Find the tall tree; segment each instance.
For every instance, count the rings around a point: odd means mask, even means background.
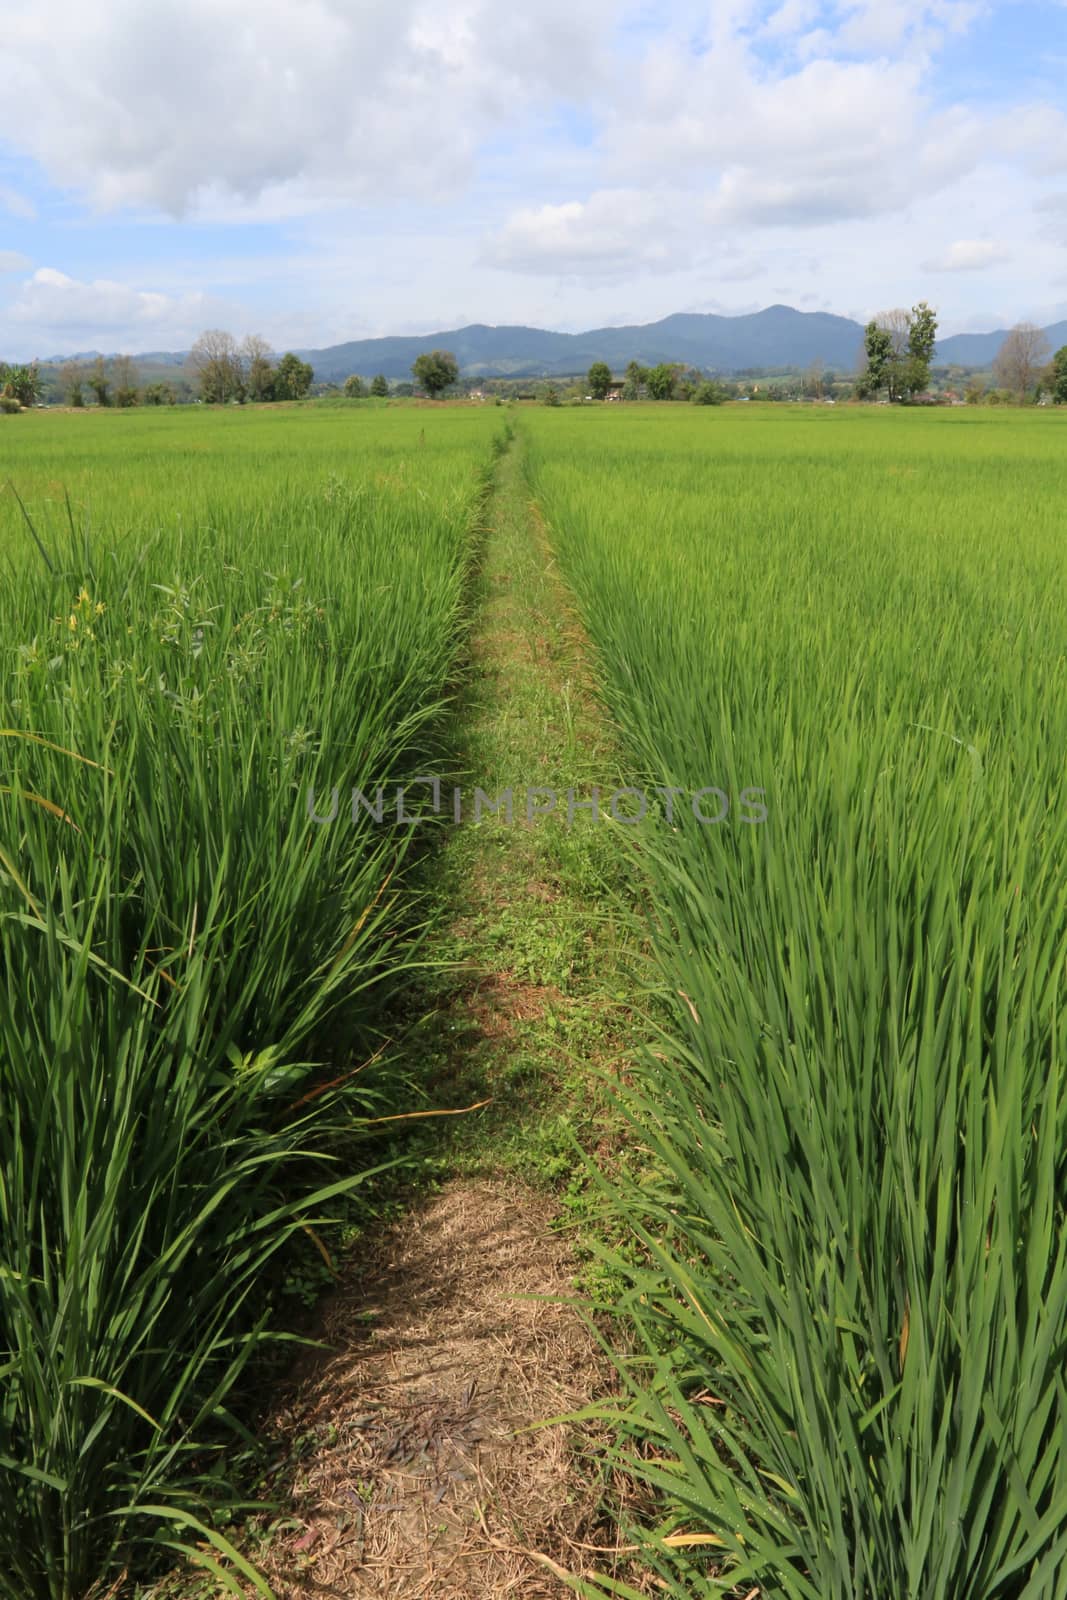
[[[857,393],[864,398],[878,393],[887,386],[889,369],[893,356],[893,345],[891,336],[888,330],[880,326],[877,320],[872,320],[866,326],[864,336],[864,364],[857,378]]]
[[[373,379],[370,386],[370,394],[377,398],[387,397],[389,393],[389,384],[384,374],[379,373]]]
[[[113,368],[115,391],[115,403],[118,407],[127,408],[137,405],[139,377],[131,357],[127,355],[120,355],[114,359]]]
[[[1035,389],[1041,372],[1049,357],[1049,345],[1045,333],[1030,322],[1021,322],[1010,331],[999,351],[994,364],[994,376],[998,385],[1011,391],[1021,405]]]
[[[590,394],[597,400],[604,400],[611,386],[612,376],[610,367],[604,361],[595,361],[588,370],[587,381]]]
[[[675,397],[681,400],[687,401],[691,400],[704,381],[704,375],[697,367],[680,365],[676,369],[676,380]]]
[[[654,400],[661,401],[669,400],[673,395],[677,374],[674,366],[664,363],[660,363],[646,372],[645,379],[649,394]]]
[[[83,408],[85,403],[85,374],[80,364],[70,360],[61,367],[59,375],[60,392],[66,405],[76,408]]]
[[[363,379],[358,375],[351,375],[346,380],[342,390],[347,398],[359,398],[363,397],[365,390]]]
[[[92,369],[87,379],[88,386],[95,398],[97,405],[101,407],[108,407],[111,402],[110,391],[111,381],[102,356],[97,356]]]
[[[814,358],[809,366],[803,381],[803,393],[810,398],[818,399],[822,397],[824,390],[824,364],[821,358]]]
[[[272,362],[272,348],[261,336],[255,334],[246,336],[241,347],[241,356],[244,372],[244,381],[248,398],[255,402],[266,402],[274,399],[275,374]]]
[[[72,407],[79,408],[84,406],[85,402],[84,390],[86,381],[83,367],[80,363],[72,360],[64,364],[60,371],[60,381],[61,391],[67,404]]]
[[[1052,359],[1050,371],[1050,386],[1053,399],[1056,404],[1067,404],[1067,345],[1056,352]]]
[[[644,370],[636,360],[631,360],[626,367],[624,378],[623,395],[624,400],[638,400],[646,375]]]
[[[6,396],[17,401],[24,407],[34,406],[41,397],[42,387],[38,365],[35,361],[28,364],[10,365],[0,364],[0,388]]]
[[[885,390],[890,401],[896,402],[923,391],[927,386],[936,341],[937,321],[935,313],[925,301],[908,311],[900,307],[881,314],[866,325],[864,342],[866,365],[857,385],[860,393],[875,394]]]
[[[274,379],[274,392],[277,399],[299,400],[304,398],[310,389],[314,376],[312,365],[301,361],[293,352],[287,352],[279,361]]]
[[[459,368],[455,357],[451,352],[442,350],[421,353],[416,359],[411,368],[414,378],[431,399],[436,398],[459,379]]]
[[[194,343],[188,357],[188,365],[199,385],[201,397],[206,403],[224,404],[234,400],[243,400],[245,396],[244,368],[240,349],[233,335],[223,330],[214,329],[203,332]]]
[[[911,359],[924,363],[928,369],[935,354],[937,328],[937,316],[927,302],[922,301],[912,309],[908,341],[908,352]]]

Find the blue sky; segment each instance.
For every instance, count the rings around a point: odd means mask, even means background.
[[[650,5],[611,0],[532,0],[520,10],[489,0],[132,0],[36,0],[31,8],[0,0],[0,71],[7,95],[0,149],[0,357],[183,348],[208,325],[261,334],[277,345],[315,346],[382,332],[424,332],[472,321],[519,322],[570,329],[657,318],[677,310],[747,311],[778,302],[861,317],[927,297],[947,332],[1067,317],[1067,2],[1054,0],[718,0]]]

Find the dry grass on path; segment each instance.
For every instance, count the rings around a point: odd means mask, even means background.
[[[590,847],[560,825],[535,830],[520,819],[504,833],[464,826],[448,839],[440,883],[451,911],[447,945],[457,980],[439,999],[439,1090],[457,1074],[466,1084],[455,1103],[488,1092],[498,1115],[462,1147],[463,1174],[365,1245],[371,1254],[345,1262],[339,1287],[321,1308],[319,1336],[330,1349],[304,1355],[269,1423],[290,1464],[272,1486],[287,1515],[262,1566],[279,1599],[554,1600],[573,1591],[566,1575],[615,1570],[609,1548],[619,1537],[604,1507],[618,1508],[626,1486],[605,1483],[596,1434],[572,1423],[539,1426],[546,1419],[578,1411],[614,1388],[614,1374],[575,1305],[576,1258],[554,1227],[559,1202],[507,1169],[518,1139],[537,1173],[541,1119],[554,1123],[580,1093],[587,1118],[594,1083],[572,1060],[601,1061],[621,1048],[611,1021],[620,1003],[602,989],[619,953],[595,943],[602,914],[584,857]],[[514,454],[500,462],[481,579],[484,592],[470,640],[471,676],[459,708],[465,756],[478,781],[498,788],[533,780],[543,768],[554,785],[602,780],[611,745],[591,689],[586,644],[555,570],[545,528],[530,503]],[[520,1090],[508,1089],[510,1068],[521,1055],[528,1075]]]
[[[589,1403],[608,1383],[595,1340],[571,1304],[574,1261],[551,1227],[551,1205],[542,1195],[511,1182],[457,1182],[385,1232],[370,1260],[346,1273],[344,1287],[324,1306],[321,1336],[332,1350],[306,1355],[272,1424],[280,1436],[313,1441],[280,1488],[298,1526],[276,1539],[264,1569],[280,1600],[388,1595],[398,1600],[483,1600],[511,1595],[548,1600],[571,1591],[554,1569],[579,1573],[592,1557],[577,1546],[604,1543],[596,1469],[574,1473],[574,1425],[531,1426]]]

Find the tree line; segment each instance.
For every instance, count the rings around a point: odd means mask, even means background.
[[[352,375],[347,378],[343,386],[343,392],[346,397],[352,399],[364,398],[367,394],[374,397],[387,397],[390,391],[388,381],[384,375],[379,373],[368,384],[358,375]]]
[[[1047,337],[1043,331],[1031,323],[1023,321],[1010,331],[994,362],[993,374],[995,383],[1023,403],[1046,391],[1056,404],[1067,404],[1067,345],[1052,355]]]
[[[314,377],[313,368],[290,351],[277,360],[266,341],[254,334],[239,342],[225,330],[208,330],[197,338],[185,363],[184,377],[195,385],[200,399],[209,404],[300,400],[309,393]],[[865,328],[862,366],[850,388],[854,397],[902,403],[926,397],[936,342],[937,316],[925,301],[909,310],[897,309],[877,315]],[[994,390],[987,390],[984,377],[973,378],[965,391],[969,403],[1014,400],[1021,404],[1046,396],[1057,404],[1067,404],[1067,345],[1052,355],[1044,331],[1025,321],[1009,331],[993,365]],[[625,400],[685,400],[715,406],[739,392],[684,363],[628,364],[621,382],[615,380],[606,361],[593,362],[585,378],[586,395],[575,390],[570,399],[618,397]],[[99,407],[176,404],[180,396],[174,383],[160,378],[142,387],[133,357],[122,355],[106,360],[100,355],[90,364],[71,359],[58,372],[59,392],[70,407],[83,407],[89,397]],[[0,412],[17,411],[40,403],[47,389],[37,362],[14,365],[0,362]],[[459,383],[459,366],[453,352],[437,349],[419,354],[410,370],[420,390],[435,400]],[[342,386],[346,398],[387,397],[392,390],[381,372],[368,382],[354,374]],[[803,377],[801,393],[818,399],[842,385],[816,361]],[[545,405],[563,404],[558,386],[550,381],[541,396]],[[397,384],[391,392],[413,394],[413,384]],[[783,398],[771,383],[762,398]],[[760,385],[752,384],[752,395],[760,397]]]
[[[937,321],[934,311],[923,301],[909,311],[898,309],[881,314],[866,326],[864,343],[865,361],[854,388],[858,398],[875,398],[883,394],[892,402],[909,401],[927,390],[936,343]],[[1006,399],[1022,404],[1035,402],[1045,395],[1057,404],[1067,404],[1067,345],[1053,354],[1045,333],[1030,322],[1021,322],[1009,331],[993,363],[994,390],[988,391],[983,381],[971,381],[964,397],[971,404]]]
[[[314,378],[313,368],[292,352],[287,352],[276,363],[270,345],[257,335],[250,335],[240,342],[225,330],[207,330],[197,338],[187,358],[187,366],[195,376],[202,401],[212,404],[298,400],[307,396]]]
[[[436,349],[420,354],[412,365],[411,371],[416,384],[432,399],[437,399],[460,380],[459,365],[453,352]],[[390,386],[384,374],[379,373],[367,384],[361,376],[353,374],[346,379],[342,390],[347,397],[357,399],[369,394],[375,397],[386,397],[390,392]],[[404,385],[406,392],[414,392],[413,387]]]
[[[614,392],[621,400],[688,401],[704,405],[718,405],[731,397],[731,392],[721,383],[685,363],[659,363],[653,366],[644,366],[635,360],[631,360],[620,383],[615,381],[608,363],[596,360],[589,368],[585,381],[587,397],[603,402]],[[543,404],[551,406],[563,404],[557,385],[550,382],[542,397]],[[572,398],[581,399],[576,393]]]
[[[255,334],[240,341],[224,330],[207,330],[198,337],[174,381],[160,378],[143,385],[134,358],[125,354],[107,358],[99,354],[92,362],[70,359],[59,368],[56,385],[47,384],[38,362],[15,366],[0,364],[0,400],[8,403],[2,409],[11,410],[37,405],[47,394],[57,394],[67,405],[77,409],[92,403],[99,407],[127,408],[139,405],[173,405],[190,394],[190,386],[203,403],[220,404],[305,399],[314,379],[313,368],[290,351],[277,359],[268,343]]]
[[[99,355],[91,365],[75,361],[66,362],[59,371],[60,393],[68,406],[83,408],[89,396],[98,407],[130,408],[139,404],[154,405],[175,404],[178,397],[172,385],[163,381],[143,386],[133,358],[128,355],[119,355],[108,361]]]
[[[927,394],[935,352],[938,322],[935,311],[924,300],[909,310],[898,308],[878,315],[865,326],[862,364],[852,386],[852,396],[861,399],[885,398],[891,403],[905,403]],[[1026,321],[1010,330],[994,362],[993,377],[998,389],[987,394],[983,384],[971,383],[965,396],[972,404],[987,398],[1014,398],[1020,405],[1047,395],[1055,404],[1067,404],[1067,345],[1053,355],[1044,332]],[[614,391],[621,399],[687,400],[714,405],[731,396],[723,385],[680,363],[643,367],[636,360],[629,362],[621,385],[616,383],[606,361],[593,362],[586,378],[590,398],[603,401]],[[803,393],[820,399],[829,380],[820,362],[813,363],[803,378]],[[544,404],[562,404],[557,387],[551,383],[543,396]]]

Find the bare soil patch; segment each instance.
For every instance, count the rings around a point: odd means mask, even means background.
[[[386,1231],[365,1263],[348,1266],[343,1287],[324,1305],[320,1337],[332,1348],[304,1356],[272,1422],[278,1436],[306,1445],[278,1488],[297,1526],[276,1538],[264,1570],[280,1600],[387,1595],[397,1600],[481,1600],[512,1595],[539,1600],[572,1592],[563,1575],[583,1571],[592,1557],[578,1545],[605,1545],[612,1536],[601,1525],[597,1438],[568,1424],[533,1426],[603,1396],[609,1382],[594,1338],[571,1303],[574,1260],[552,1228],[551,1204],[534,1190],[487,1180],[454,1184]],[[576,1447],[589,1455],[583,1472],[574,1472]]]
[[[508,1037],[514,1032],[514,1023],[539,1019],[548,1006],[562,1006],[568,1002],[557,987],[523,983],[506,972],[495,972],[480,977],[470,994],[465,997],[465,1010],[469,1021],[476,1025],[484,1038]]]

